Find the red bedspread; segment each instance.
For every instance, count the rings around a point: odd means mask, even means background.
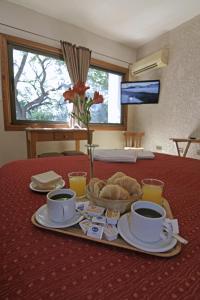
[[[157,154],[154,160],[141,160],[136,163],[106,163],[95,160],[95,177],[107,178],[117,171],[122,171],[134,177],[139,181],[146,176],[160,179],[166,182],[164,196],[169,202],[174,216],[179,220],[181,234],[189,240],[189,244],[182,247],[181,253],[177,256],[165,259],[121,249],[71,237],[37,228],[31,222],[31,217],[36,210],[46,202],[46,195],[34,192],[29,189],[31,175],[51,170],[53,170],[62,175],[68,185],[67,175],[68,171],[82,170],[89,171],[89,164],[87,156],[65,157],[34,159],[11,162],[0,168],[0,231],[1,241],[0,248],[1,253],[0,276],[0,299],[9,300],[45,300],[49,299],[68,300],[117,299],[121,300],[144,299],[200,299],[200,160]]]

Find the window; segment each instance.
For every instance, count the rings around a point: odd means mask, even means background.
[[[41,54],[38,52],[34,52],[25,48],[9,45],[9,58],[11,74],[10,80],[13,87],[12,92],[12,118],[14,123],[31,122],[66,122],[68,118],[68,111],[66,103],[63,98],[63,92],[70,87],[71,83],[64,61],[60,59],[46,55]]]
[[[122,74],[110,72],[106,70],[98,69],[94,67],[89,68],[87,84],[91,87],[89,91],[93,94],[95,90],[99,91],[104,97],[104,102],[101,104],[92,105],[91,109],[91,123],[121,124],[121,116],[120,93],[120,84],[122,80]]]
[[[61,54],[61,50],[51,47],[17,38],[1,35],[2,64],[2,78],[4,109],[5,129],[10,130],[22,130],[30,125],[42,127],[63,127],[68,126],[69,117],[72,109],[72,105],[64,101],[63,92],[71,86],[70,78]],[[126,108],[121,108],[120,101],[120,84],[125,75],[127,70],[123,68],[93,59],[89,70],[87,83],[91,88],[86,92],[93,94],[96,89],[104,96],[104,103],[92,106],[91,111],[92,120],[91,121],[91,128],[96,129],[111,129],[122,130],[126,128]]]

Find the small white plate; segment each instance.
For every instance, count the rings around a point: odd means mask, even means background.
[[[166,243],[165,241],[161,240],[157,242],[153,243],[146,243],[140,240],[132,234],[130,232],[129,228],[128,219],[129,213],[128,213],[126,214],[125,214],[119,219],[118,224],[118,229],[119,233],[124,240],[131,245],[139,249],[150,252],[165,252],[171,249],[176,245],[177,241],[176,239],[172,237],[171,241]]]
[[[42,206],[36,211],[35,217],[38,223],[46,227],[55,228],[65,228],[70,227],[80,222],[83,218],[83,216],[78,212],[76,212],[74,216],[70,219],[64,222],[55,222],[49,219],[48,215],[47,206],[46,204]]]
[[[46,190],[42,189],[38,189],[34,184],[32,181],[29,186],[32,191],[34,191],[42,193],[46,193],[51,191],[52,190],[54,189]],[[63,179],[53,188],[55,189],[59,189],[64,187],[65,186],[65,182]]]

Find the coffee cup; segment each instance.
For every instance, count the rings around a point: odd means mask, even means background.
[[[166,220],[166,213],[165,209],[161,206],[155,203],[147,201],[137,201],[132,204],[129,219],[129,226],[131,234],[133,235],[141,241],[151,243],[161,241],[169,242],[171,240],[173,232],[171,224]]]
[[[75,201],[76,199],[76,194],[73,190],[69,189],[58,189],[52,191],[47,194],[47,207],[48,215],[51,220],[55,222],[64,222],[70,219],[74,216],[76,209]]]

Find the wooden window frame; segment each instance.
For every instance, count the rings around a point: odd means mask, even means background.
[[[3,103],[4,127],[5,131],[23,131],[27,127],[50,128],[69,128],[69,125],[66,123],[51,123],[45,122],[41,123],[37,122],[29,123],[29,122],[21,124],[12,124],[11,103],[10,76],[9,71],[8,42],[19,46],[30,48],[37,51],[44,52],[44,54],[54,55],[61,59],[62,55],[61,49],[36,42],[4,34],[0,34],[0,42],[1,64],[2,93]],[[127,130],[127,106],[122,106],[122,124],[91,124],[90,128],[94,130],[117,130],[115,131]],[[98,67],[107,71],[116,72],[123,74],[123,80],[128,80],[128,69],[96,59],[91,58],[91,67]]]

